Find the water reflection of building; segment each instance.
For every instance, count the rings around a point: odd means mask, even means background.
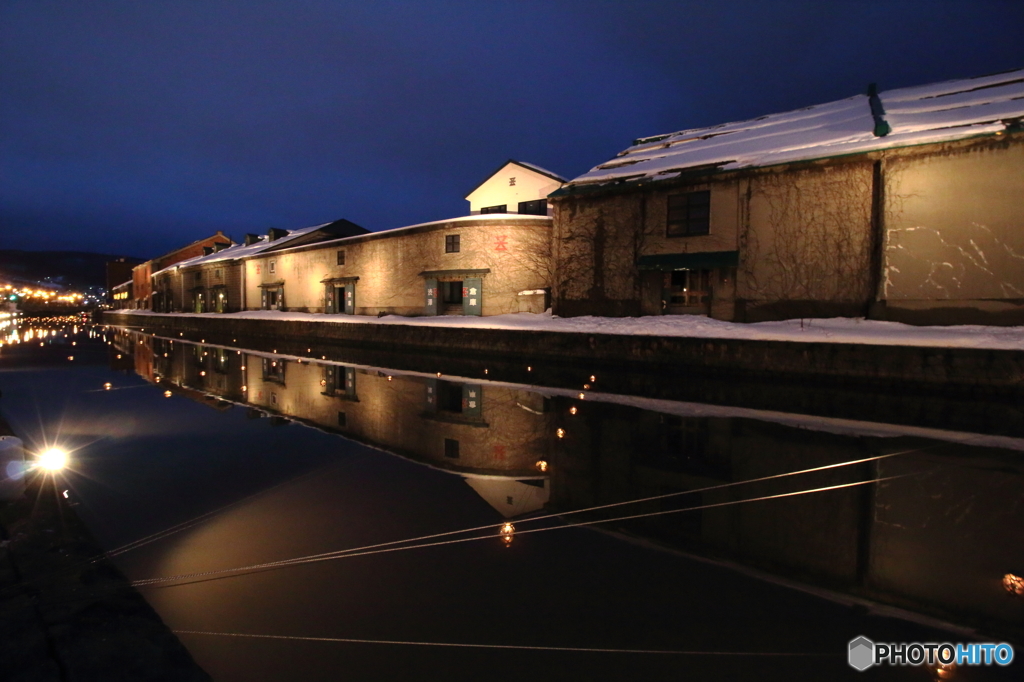
[[[546,398],[521,389],[463,383],[432,377],[392,374],[369,368],[284,358],[280,356],[158,338],[120,330],[114,333],[114,345],[130,364],[133,354],[138,374],[172,392],[220,409],[233,403],[248,405],[252,416],[268,416],[278,424],[296,421],[380,448],[417,462],[461,475],[475,491],[507,518],[542,509],[548,498],[547,476],[539,471],[536,463],[543,460],[552,429]]]
[[[617,526],[633,534],[658,539],[700,555],[730,560],[788,578],[930,613],[975,626],[1019,627],[1024,611],[1024,600],[1009,597],[1000,582],[1009,569],[1024,565],[1020,528],[1024,526],[1024,505],[1020,504],[1024,473],[1018,453],[953,443],[941,445],[919,439],[854,437],[746,419],[683,417],[616,405],[556,398],[552,409],[565,433],[553,458],[551,508],[564,511],[705,488],[873,457],[884,453],[928,449],[883,460],[652,501],[606,511],[605,518],[719,504],[724,506],[648,517]],[[739,500],[906,474],[910,476],[881,483],[744,504],[727,504]]]
[[[536,464],[543,449],[550,419],[543,397],[518,389],[451,382],[436,378],[391,374],[381,371],[350,366],[287,360],[273,357],[249,355],[245,376],[249,403],[274,413],[293,417],[444,469],[465,474],[532,477],[538,475]]]
[[[548,398],[523,386],[477,383],[424,374],[400,374],[381,369],[308,360],[123,333],[119,347],[153,359],[135,365],[168,389],[212,406],[247,405],[252,415],[272,417],[277,423],[298,422],[374,446],[429,466],[456,473],[506,518],[544,509],[557,513],[720,486],[716,489],[567,517],[571,520],[596,520],[714,505],[724,505],[613,523],[612,527],[700,555],[754,568],[775,577],[920,611],[976,627],[1013,628],[1024,618],[1024,599],[1009,596],[1000,582],[1007,573],[1024,574],[1023,506],[1024,468],[1015,452],[921,439],[850,435],[852,421],[803,419],[803,429],[756,418],[756,410],[744,410],[744,416],[689,417],[679,403],[660,401],[662,411],[560,395]],[[742,500],[906,474],[912,475],[885,482],[759,502]],[[796,476],[780,476],[789,472],[838,464],[911,449],[914,453]],[[863,433],[897,432],[901,427],[866,425]],[[772,476],[780,478],[751,484],[731,484]]]

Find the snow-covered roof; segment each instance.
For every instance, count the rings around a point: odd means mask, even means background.
[[[176,263],[153,274],[153,276],[175,268],[185,267],[238,259],[256,255],[272,247],[278,247],[324,227],[331,223],[326,223],[320,225],[288,231],[286,235],[272,241],[268,239],[267,235],[261,235],[255,243],[248,245],[244,243],[234,245],[216,252],[205,255],[198,256]]]
[[[575,178],[554,195],[571,193],[575,188],[625,181],[654,181],[674,178],[685,172],[744,169],[911,145],[948,141],[1001,132],[1024,117],[1024,69],[992,75],[879,92],[743,121],[641,138],[612,159]]]
[[[553,219],[549,216],[544,216],[524,214],[480,214],[476,215],[463,216],[377,231],[356,235],[326,240],[315,243],[316,247],[327,247],[385,236],[397,236],[401,233],[434,226],[442,226],[464,222],[492,221],[511,222],[549,222]],[[290,249],[286,247],[279,250],[285,251]]]

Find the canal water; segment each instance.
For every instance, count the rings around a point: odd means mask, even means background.
[[[73,453],[63,480],[70,504],[214,680],[574,680],[1017,679],[1021,666],[939,672],[926,666],[855,671],[847,665],[847,644],[861,634],[876,642],[1023,641],[1024,597],[1013,594],[1013,576],[1024,574],[1024,410],[1014,400],[751,384],[720,377],[654,376],[531,365],[529,357],[459,361],[320,346],[276,348],[265,340],[187,338],[65,320],[30,320],[0,330],[0,410],[33,449],[56,444]]]

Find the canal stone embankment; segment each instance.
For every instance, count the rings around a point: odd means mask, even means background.
[[[59,493],[51,476],[34,475],[20,499],[0,504],[0,678],[36,682],[83,680],[167,680],[195,682],[211,680],[150,606],[113,565],[67,501]],[[14,435],[1,416],[0,435]]]
[[[107,312],[101,317],[105,324],[147,328],[153,332],[199,334],[222,341],[238,337],[302,343],[307,341],[326,342],[357,348],[378,349],[439,356],[500,357],[575,364],[589,368],[610,367],[640,369],[684,375],[696,374],[768,379],[782,378],[819,384],[858,385],[890,388],[899,386],[941,391],[1017,395],[1024,392],[1024,352],[1018,350],[755,340],[510,330],[409,325],[254,319],[211,316],[129,315]]]

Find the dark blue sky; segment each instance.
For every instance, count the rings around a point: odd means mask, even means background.
[[[235,237],[272,226],[296,228],[345,217],[374,231],[466,214],[464,195],[508,157],[530,161],[571,178],[614,155],[637,137],[735,120],[852,96],[873,82],[886,89],[1024,67],[1024,3],[1018,0],[765,2],[372,2],[270,0],[70,3],[41,0],[0,0],[0,248],[90,250],[150,257],[220,229]]]

